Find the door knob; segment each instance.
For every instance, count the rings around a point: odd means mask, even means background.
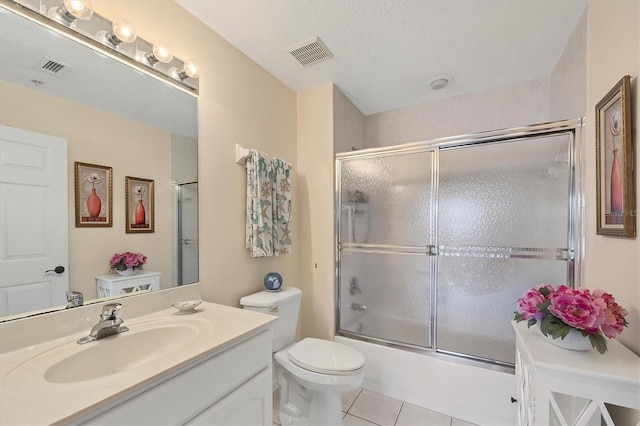
[[[55,272],[57,274],[62,274],[65,270],[66,269],[62,266],[58,266],[53,269],[49,270],[46,270],[45,273],[51,272]]]

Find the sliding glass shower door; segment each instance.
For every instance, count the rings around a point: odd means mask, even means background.
[[[514,339],[510,323],[517,300],[526,289],[540,283],[565,284],[567,279],[566,259],[569,224],[569,139],[567,135],[526,138],[495,143],[440,149],[439,158],[437,300],[437,349],[441,351],[510,363],[514,361]]]
[[[339,267],[341,299],[340,310],[341,325],[344,329],[364,336],[421,347],[431,347],[429,328],[431,313],[431,294],[429,283],[431,268],[428,254],[432,233],[432,173],[433,151],[423,149],[417,150],[404,150],[346,160],[340,164],[341,177],[340,198],[340,255]]]
[[[516,301],[526,289],[540,283],[574,285],[577,206],[575,163],[575,141],[580,121],[570,121],[464,137],[338,155],[336,161],[337,183],[337,235],[338,333],[413,348],[429,350],[506,365],[514,364],[515,338],[511,325]]]

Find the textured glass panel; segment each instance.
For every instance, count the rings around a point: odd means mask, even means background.
[[[342,161],[341,182],[342,199],[340,239],[344,243],[360,243],[406,245],[411,246],[425,246],[429,244],[431,181],[431,172],[432,152],[427,152],[406,154],[391,154],[381,157],[346,160]]]
[[[343,252],[341,256],[340,275],[341,273],[340,329],[380,339],[424,347],[430,347],[430,324],[429,257],[422,255],[363,253]]]
[[[442,150],[440,154],[439,208],[438,212],[439,228],[439,245],[567,248],[569,168],[567,157],[569,136],[558,136],[505,142]]]
[[[515,362],[515,334],[510,324],[513,319],[517,299],[529,288],[540,283],[549,283],[555,286],[566,283],[566,261],[462,257],[438,257],[437,307],[437,345],[439,349],[511,363]]]

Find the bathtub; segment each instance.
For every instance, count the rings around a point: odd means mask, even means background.
[[[378,344],[338,335],[334,341],[353,347],[362,353],[366,359],[366,373],[363,385],[364,388],[435,411],[473,423],[483,425],[512,425],[517,424],[516,404],[511,402],[511,397],[516,397],[516,380],[512,370],[503,368],[493,368],[488,364],[430,352],[412,351],[383,344]],[[395,341],[416,341],[418,335],[425,335],[424,325],[405,323],[402,319],[371,316],[365,320],[364,328],[380,326],[381,335],[388,335],[387,331],[393,330]],[[362,328],[362,321],[354,320],[352,329]],[[407,336],[397,335],[406,332]]]

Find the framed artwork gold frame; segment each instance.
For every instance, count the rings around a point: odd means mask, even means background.
[[[597,221],[597,234],[632,238],[636,237],[636,219],[633,172],[633,155],[631,126],[630,75],[622,78],[605,96],[596,106],[596,173]]]
[[[154,181],[148,179],[126,176],[125,179],[125,185],[126,201],[125,205],[126,213],[126,233],[154,233],[155,212],[154,207]]]
[[[75,162],[75,227],[112,227],[112,168],[110,167],[80,162]]]

